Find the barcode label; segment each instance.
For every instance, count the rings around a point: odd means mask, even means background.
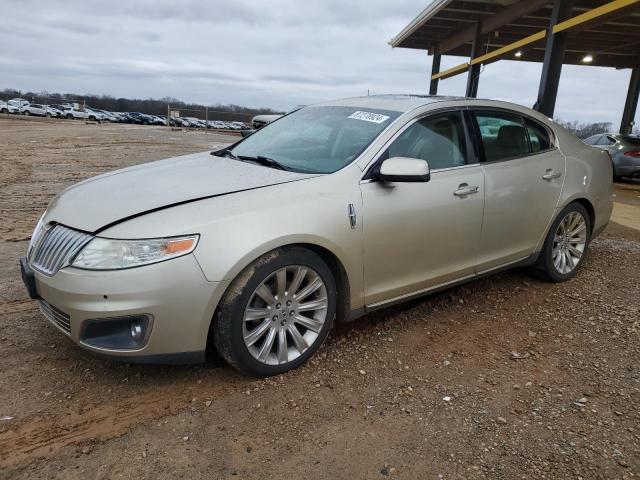
[[[351,115],[348,118],[366,121],[371,122],[378,124],[383,123],[391,117],[380,114],[369,112],[360,111],[356,111]]]

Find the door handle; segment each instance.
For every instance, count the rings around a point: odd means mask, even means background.
[[[457,190],[452,193],[456,196],[461,197],[465,197],[469,195],[475,194],[479,192],[479,187],[477,186],[469,186],[468,184],[464,183],[459,185],[458,190]]]
[[[549,181],[560,177],[562,172],[558,172],[551,169],[547,169],[545,173],[545,174],[542,175],[542,179]]]

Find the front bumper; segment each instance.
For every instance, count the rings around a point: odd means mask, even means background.
[[[42,311],[51,323],[78,345],[94,352],[130,361],[161,363],[192,363],[204,360],[210,322],[216,307],[229,282],[207,282],[193,254],[159,263],[131,269],[111,271],[88,271],[66,266],[51,277],[33,271],[34,288]],[[130,316],[147,315],[153,318],[151,330],[145,344],[140,349],[114,349],[97,347],[87,344],[82,337],[89,320]]]

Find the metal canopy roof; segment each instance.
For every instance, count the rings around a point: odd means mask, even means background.
[[[505,57],[511,60],[543,62],[545,48],[545,36],[542,32],[548,29],[553,4],[552,0],[435,0],[423,11],[389,43],[394,47],[428,50],[432,54],[437,53],[472,58],[472,47],[477,23],[481,23],[481,33],[487,34],[484,53],[494,52],[500,48],[508,47],[502,54],[487,57],[482,63],[490,63]],[[640,2],[631,0],[606,1],[590,0],[574,0],[572,18],[559,27],[569,32],[563,64],[584,64],[584,55],[591,55],[594,59],[589,65],[622,68],[631,68],[640,66]],[[520,49],[521,57],[514,56],[513,44],[524,39],[528,40]]]

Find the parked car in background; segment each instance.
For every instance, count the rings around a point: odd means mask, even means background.
[[[31,115],[36,116],[46,116],[50,117],[54,116],[58,116],[59,111],[51,107],[40,104],[31,103],[20,107],[20,112],[22,115],[29,116]]]
[[[140,165],[93,178],[66,189],[49,206],[37,224],[21,267],[27,291],[55,327],[83,348],[130,362],[202,362],[209,345],[239,371],[256,376],[277,375],[305,363],[325,341],[334,320],[352,320],[368,312],[517,266],[527,266],[550,282],[571,280],[583,263],[591,241],[608,225],[613,206],[611,191],[612,167],[607,153],[590,147],[538,112],[502,101],[391,95],[345,99],[302,108],[227,147],[207,152]],[[496,133],[480,130],[485,125],[497,126]]]
[[[184,120],[189,123],[189,126],[197,128],[204,128],[206,127],[206,123],[202,120],[195,117],[180,117]]]
[[[640,137],[633,135],[627,135],[611,133],[594,135],[586,139],[585,143],[607,151],[610,155],[613,163],[614,179],[617,181],[624,177],[635,178],[640,178]]]
[[[118,122],[121,120],[112,112],[107,111],[101,109],[91,108],[91,110],[98,113],[102,116],[102,120],[110,122]]]
[[[154,121],[153,117],[149,115],[138,112],[128,112],[127,115],[129,116],[131,123],[141,124],[146,125],[152,124]]]
[[[88,107],[85,107],[84,111],[86,112],[88,116],[88,120],[92,121],[96,121],[100,122],[105,119],[105,116],[101,113]]]
[[[276,120],[283,115],[259,115],[253,117],[251,122],[253,129],[259,129],[268,124]]]
[[[153,115],[153,124],[156,125],[162,125],[166,126],[167,124],[166,118],[162,117],[164,116]]]
[[[29,105],[30,102],[28,100],[20,98],[16,98],[9,100],[7,103],[10,105],[20,108],[24,106]]]
[[[0,113],[3,114],[15,114],[19,113],[19,108],[16,106],[8,103],[4,101],[0,101]]]
[[[62,116],[67,119],[80,119],[85,120],[89,119],[89,114],[88,112],[79,110],[72,107],[67,106],[63,112],[62,111]]]

